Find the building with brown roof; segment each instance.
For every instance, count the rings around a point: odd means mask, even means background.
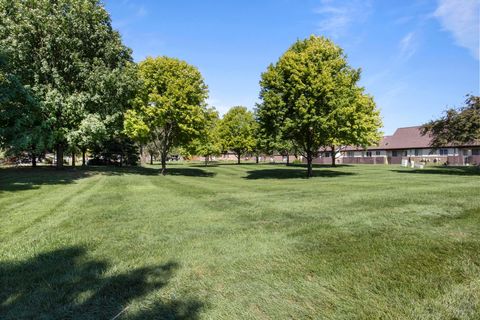
[[[422,135],[420,131],[420,126],[398,128],[393,135],[384,137],[377,146],[373,146],[365,148],[350,146],[342,147],[336,150],[335,157],[337,163],[359,163],[378,164],[382,163],[393,164],[401,164],[402,160],[417,163],[433,163],[459,165],[472,164],[480,164],[480,142],[467,145],[450,145],[437,148],[430,147],[431,137],[427,135]],[[320,156],[314,161],[317,163],[331,163],[332,151],[320,151]]]

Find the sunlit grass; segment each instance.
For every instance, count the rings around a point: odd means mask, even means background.
[[[289,318],[352,319],[472,319],[480,317],[480,174],[476,168],[430,168],[422,170],[403,169],[395,166],[365,166],[316,167],[314,179],[304,179],[305,168],[279,165],[219,165],[204,167],[199,164],[170,165],[169,176],[160,176],[158,167],[106,169],[102,168],[59,171],[49,168],[0,169],[0,318],[110,319],[118,315],[119,319],[191,318],[212,319],[282,319]]]

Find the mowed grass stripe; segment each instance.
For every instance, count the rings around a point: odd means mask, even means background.
[[[260,164],[202,166],[185,164],[169,165],[170,173],[166,176],[159,175],[158,165],[136,168],[78,170],[74,179],[68,170],[55,176],[41,168],[23,173],[9,169],[0,169],[0,213],[9,220],[0,226],[0,234],[8,234],[0,247],[0,283],[4,289],[0,294],[0,317],[6,319],[29,318],[48,315],[55,320],[74,316],[81,319],[111,318],[126,307],[123,319],[174,318],[238,319],[320,318],[331,319],[473,319],[479,316],[480,216],[480,173],[473,168],[428,168],[422,172],[390,166],[317,166],[314,179],[304,179],[305,167]],[[31,225],[19,233],[14,230],[26,223]],[[48,215],[35,221],[39,212]],[[22,278],[28,273],[29,281]]]
[[[69,215],[76,216],[81,215],[80,210],[83,206],[84,193],[94,193],[96,189],[98,182],[102,180],[102,176],[95,176],[76,182],[72,185],[50,186],[41,186],[40,189],[30,193],[30,195],[20,200],[15,198],[12,194],[8,195],[13,199],[11,203],[2,208],[4,215],[3,219],[5,223],[14,222],[11,228],[11,232],[2,233],[0,237],[12,239],[11,235],[21,236],[29,229],[28,233],[40,234],[42,229],[49,228],[57,224],[63,219],[67,219]]]

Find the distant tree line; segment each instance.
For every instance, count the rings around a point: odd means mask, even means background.
[[[204,156],[206,165],[213,156],[228,152],[234,153],[239,164],[242,155],[267,155],[276,153],[285,156],[301,154],[307,161],[307,177],[312,176],[312,162],[321,149],[332,150],[332,165],[339,147],[347,145],[366,146],[377,143],[380,138],[381,117],[373,99],[359,84],[361,70],[350,67],[344,51],[329,39],[315,36],[296,41],[284,54],[261,75],[260,101],[253,112],[242,106],[234,106],[221,118],[215,108],[207,106],[208,88],[198,69],[184,61],[167,57],[150,57],[137,64],[133,62],[130,49],[123,44],[119,33],[112,28],[109,15],[99,0],[56,0],[18,1],[0,0],[0,145],[8,155],[28,154],[33,164],[46,153],[55,152],[57,168],[63,166],[65,154],[69,154],[74,165],[76,156],[81,156],[84,166],[87,153],[105,161],[112,159],[122,164],[136,164],[140,152],[160,159],[164,175],[168,158],[175,149],[187,155]]]

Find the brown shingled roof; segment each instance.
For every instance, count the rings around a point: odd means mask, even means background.
[[[420,130],[421,126],[415,126],[411,127],[398,128],[393,135],[389,136],[384,136],[380,141],[378,146],[371,146],[367,148],[369,150],[381,150],[404,149],[430,148],[431,136],[427,134],[428,135],[423,136]],[[365,150],[364,148],[356,146],[347,146],[341,149],[344,151],[360,151]],[[463,145],[465,147],[480,146],[480,141],[476,141],[476,142]],[[449,147],[455,146],[451,144],[447,146]],[[462,147],[457,145],[456,147]]]
[[[375,150],[398,149],[406,149],[425,148],[429,148],[431,137],[428,135],[423,136],[420,131],[421,126],[410,127],[398,128],[393,135],[389,136],[384,136],[380,142],[378,146],[374,146],[368,147],[368,150]],[[360,147],[349,146],[344,149],[348,151],[359,150],[365,150]]]
[[[389,137],[389,139],[382,141],[385,149],[393,149],[424,148],[428,148],[432,138],[428,135],[422,136],[419,125],[414,127],[398,128],[393,135]]]

